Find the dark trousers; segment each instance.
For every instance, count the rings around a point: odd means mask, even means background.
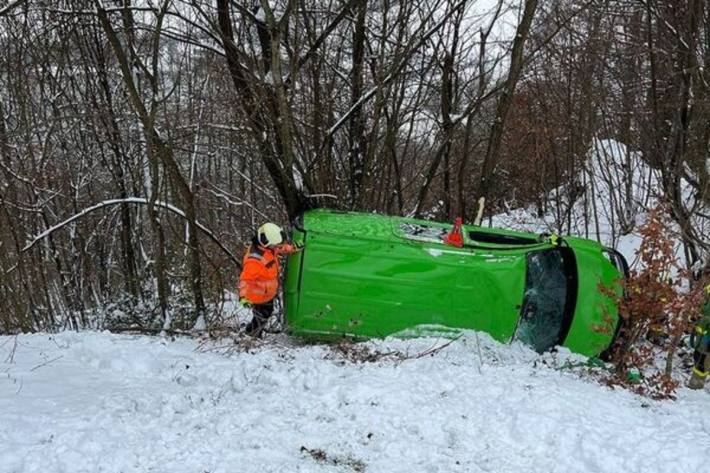
[[[245,327],[245,332],[250,335],[260,337],[268,320],[273,312],[274,305],[273,300],[262,304],[256,304],[252,306],[252,311],[253,317],[249,324]]]
[[[699,342],[695,348],[694,355],[694,367],[698,370],[707,373],[707,365],[706,360],[709,355],[710,357],[710,333],[705,333],[702,337]]]
[[[709,354],[703,351],[697,350],[694,353],[694,368],[698,371],[707,374],[708,358]]]

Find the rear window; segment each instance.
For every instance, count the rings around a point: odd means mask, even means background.
[[[520,318],[515,337],[541,353],[563,343],[570,326],[576,301],[576,267],[572,251],[567,248],[557,248],[528,253],[527,260],[526,283]]]

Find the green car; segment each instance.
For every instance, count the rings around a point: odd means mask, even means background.
[[[393,335],[407,337],[430,335],[454,337],[461,329],[483,330],[499,341],[520,340],[541,353],[561,344],[578,353],[590,356],[599,354],[611,345],[618,325],[618,312],[614,295],[621,293],[621,280],[628,265],[620,254],[591,240],[569,237],[563,238],[472,226],[461,226],[452,231],[454,225],[400,217],[319,209],[306,212],[295,225],[294,240],[305,243],[304,251],[291,255],[287,263],[284,287],[285,316],[289,332],[294,335],[331,339],[337,337],[369,338]]]

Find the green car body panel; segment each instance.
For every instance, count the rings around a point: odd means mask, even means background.
[[[453,228],[451,224],[372,214],[313,209],[304,214],[294,233],[294,240],[305,243],[305,250],[288,258],[284,287],[285,314],[289,333],[327,339],[345,336],[359,338],[432,335],[454,336],[462,329],[485,331],[500,342],[518,338],[541,351],[560,343],[581,354],[597,355],[611,343],[617,318],[617,310],[613,299],[599,291],[600,284],[611,287],[618,284],[621,274],[604,253],[604,247],[590,240],[566,238],[556,245],[550,238],[533,234],[463,225],[464,247],[446,245],[441,238]]]

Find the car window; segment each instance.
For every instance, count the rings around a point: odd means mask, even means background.
[[[405,238],[415,240],[442,243],[449,229],[435,226],[411,223],[401,223],[399,228]]]
[[[489,243],[505,245],[536,245],[540,243],[539,239],[528,237],[493,233],[478,231],[468,231],[469,240],[479,243]]]
[[[543,352],[563,342],[569,328],[574,307],[567,301],[576,294],[576,288],[570,287],[575,276],[574,257],[570,250],[563,248],[557,248],[529,253],[527,259],[526,284],[520,318],[515,337],[533,348],[539,352]]]

